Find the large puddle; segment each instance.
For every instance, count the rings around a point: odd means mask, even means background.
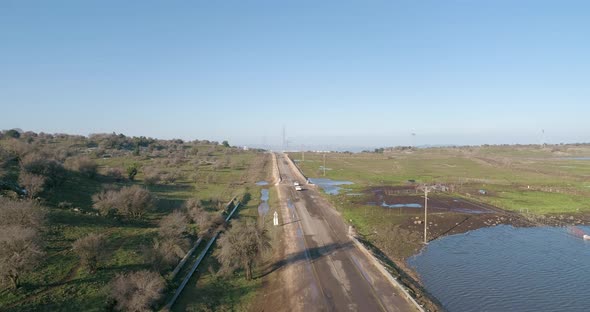
[[[265,186],[269,184],[267,181],[259,181],[255,183],[256,185],[261,186]]]
[[[381,205],[382,207],[391,208],[422,208],[422,205],[420,204],[415,203],[401,204],[387,204],[384,200]]]
[[[465,311],[588,311],[590,302],[590,242],[568,234],[567,229],[551,227],[517,228],[502,225],[445,237],[431,242],[420,254],[409,259],[408,263],[416,270],[427,289],[442,302],[445,308],[450,312]],[[590,226],[580,226],[586,233],[590,233]]]
[[[259,216],[264,216],[269,212],[270,208],[268,203],[269,197],[269,190],[267,189],[262,189],[261,192],[261,199],[262,203],[258,206],[258,210]]]
[[[332,195],[337,195],[341,189],[340,185],[350,185],[355,183],[348,181],[340,181],[323,178],[310,178],[309,181],[314,184],[318,185],[325,193]]]

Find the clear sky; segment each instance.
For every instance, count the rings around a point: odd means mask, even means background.
[[[499,0],[429,1],[222,1],[54,1],[0,0],[0,129],[19,128],[36,131],[86,134],[101,132],[111,132],[167,138],[228,140],[233,144],[280,144],[283,124],[292,146],[311,145],[381,146],[427,144],[541,143],[544,128],[546,142],[590,142],[590,1]]]

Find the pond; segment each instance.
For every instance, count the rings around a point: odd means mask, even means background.
[[[590,242],[571,235],[565,228],[545,227],[517,228],[506,225],[503,225],[445,237],[433,241],[419,254],[407,260],[418,273],[427,290],[443,303],[444,307],[450,312],[465,311],[587,311],[590,306]],[[580,226],[586,233],[590,233],[590,227]]]
[[[256,185],[261,186],[265,186],[269,184],[267,181],[259,181],[255,183]]]

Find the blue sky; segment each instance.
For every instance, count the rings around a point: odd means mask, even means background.
[[[376,146],[431,144],[540,143],[542,128],[547,142],[590,142],[590,4],[586,1],[474,1],[69,1],[0,1],[0,129],[17,127],[34,131],[80,133],[112,132],[168,138],[229,140],[233,144],[278,144],[284,124],[292,146]]]

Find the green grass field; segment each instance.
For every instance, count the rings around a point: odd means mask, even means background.
[[[489,147],[456,149],[446,148],[419,149],[412,152],[399,151],[381,154],[366,153],[358,154],[330,153],[326,159],[326,177],[338,180],[348,180],[356,183],[349,188],[359,191],[371,186],[388,185],[402,185],[413,179],[418,183],[440,183],[453,184],[457,193],[469,196],[477,200],[495,205],[504,209],[518,211],[525,210],[537,214],[589,212],[590,208],[590,189],[588,179],[590,175],[590,161],[573,159],[569,157],[590,155],[590,148],[571,146],[554,151],[549,147]],[[298,162],[303,171],[311,177],[321,177],[323,172],[319,169],[323,162],[323,154],[306,153],[304,162]],[[482,189],[489,193],[483,196],[477,192]],[[299,159],[301,154],[293,154],[293,158]]]
[[[157,234],[157,222],[161,217],[178,208],[189,198],[212,199],[227,202],[235,196],[241,197],[246,192],[253,193],[253,201],[239,213],[246,216],[257,207],[255,194],[261,192],[254,182],[268,178],[265,167],[270,163],[270,156],[253,151],[225,154],[223,149],[217,147],[208,157],[226,157],[234,165],[224,168],[217,168],[207,163],[198,165],[189,161],[162,166],[162,157],[152,157],[128,155],[96,160],[99,165],[99,175],[94,180],[73,171],[68,171],[67,178],[63,184],[41,194],[45,205],[49,208],[48,226],[44,233],[46,254],[45,259],[35,270],[23,276],[21,287],[15,291],[5,289],[0,291],[0,310],[21,311],[104,311],[107,304],[108,283],[117,273],[151,268],[142,255],[142,246],[149,245]],[[120,186],[135,184],[147,187],[159,199],[155,211],[148,213],[143,220],[135,220],[98,216],[92,208],[91,196],[108,184]],[[95,274],[90,274],[80,266],[79,260],[72,250],[71,245],[76,239],[93,232],[107,235],[107,259]],[[163,170],[175,170],[181,172],[180,178],[174,183],[145,186],[143,179],[142,167],[157,166]],[[117,182],[103,175],[111,167],[125,168],[134,162],[140,169],[135,181]],[[255,287],[250,287],[246,298],[254,296]],[[234,283],[233,278],[222,283]]]

